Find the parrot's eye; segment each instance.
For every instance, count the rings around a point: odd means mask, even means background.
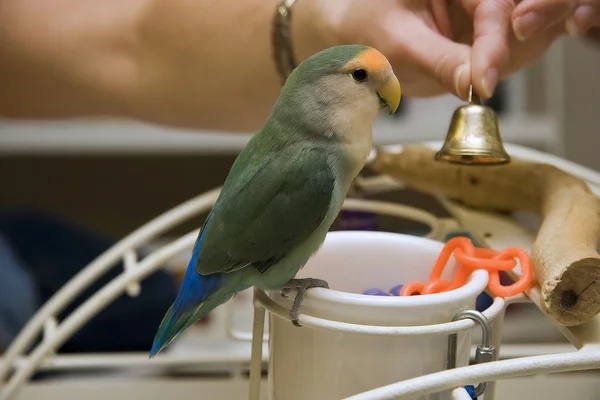
[[[368,80],[368,74],[366,70],[359,68],[356,69],[352,71],[352,78],[359,82],[364,82]]]

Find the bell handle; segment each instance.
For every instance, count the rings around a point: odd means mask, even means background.
[[[481,99],[474,91],[473,85],[470,85],[469,92],[469,103],[471,104],[480,105],[482,104]]]

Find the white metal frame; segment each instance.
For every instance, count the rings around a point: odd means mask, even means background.
[[[184,221],[208,210],[217,198],[220,189],[215,189],[180,205],[149,222],[116,244],[91,263],[73,278],[40,309],[9,347],[0,365],[0,382],[5,382],[0,392],[0,400],[11,400],[38,368],[62,359],[53,352],[67,340],[84,324],[120,295],[126,292],[133,296],[139,293],[139,282],[152,273],[171,257],[192,246],[199,231],[195,230],[163,246],[141,260],[136,259],[135,250],[149,241]],[[352,399],[382,399],[401,398],[452,389],[467,384],[544,373],[598,368],[600,364],[600,349],[595,328],[598,324],[597,318],[588,324],[580,327],[560,329],[579,351],[554,355],[541,355],[453,369],[405,381],[352,397]],[[367,208],[376,212],[391,213],[423,222],[433,228],[430,237],[439,238],[453,224],[436,218],[423,211],[409,207],[378,202],[367,202],[352,200],[345,203],[345,208]],[[508,151],[515,157],[550,163],[588,181],[594,192],[600,195],[600,174],[562,159],[516,145],[507,145]],[[108,283],[58,324],[56,316],[72,301],[106,271],[122,259],[125,266],[123,272]],[[475,324],[466,320],[426,327],[406,328],[388,328],[389,332],[377,332],[381,334],[446,334],[472,328]],[[501,329],[504,308],[510,301],[520,301],[521,298],[509,299],[497,299],[486,313],[494,321],[496,333]],[[460,225],[469,230],[480,222],[483,214],[468,209],[457,216]],[[301,324],[329,329],[356,329],[300,315]],[[193,358],[175,360],[165,357],[159,362],[177,364],[194,364]],[[258,292],[257,301],[277,314],[278,310],[267,302],[269,298]],[[128,356],[120,355],[110,360],[104,359],[105,365],[119,366]],[[84,368],[89,361],[66,356],[73,367]],[[263,350],[262,334],[255,335],[253,354]],[[261,329],[260,319],[264,320],[264,308],[256,306],[263,311],[255,313],[255,329]],[[373,183],[373,188],[385,188],[385,180],[377,178],[366,183]],[[26,355],[27,350],[39,334],[43,334],[43,340]],[[262,357],[252,357],[251,368],[255,371],[261,365]],[[465,398],[465,391],[458,389],[452,391],[455,399]],[[488,231],[494,231],[494,217],[489,217]],[[374,334],[378,328],[366,327],[364,333]],[[539,294],[532,290],[528,295],[535,302]],[[427,142],[430,147],[439,148],[442,142]],[[252,390],[256,391],[256,381],[252,380]],[[488,393],[493,393],[493,383],[488,389]],[[499,347],[499,334],[494,343]],[[492,243],[492,247],[498,247],[499,243]]]

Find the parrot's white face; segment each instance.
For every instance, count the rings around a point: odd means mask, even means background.
[[[348,149],[362,164],[371,151],[372,145],[372,125],[382,109],[388,107],[391,113],[395,112],[399,104],[401,93],[399,83],[387,58],[375,49],[369,49],[344,65],[337,73],[322,78],[319,84],[321,88],[320,103],[325,104],[328,109],[328,122],[334,129],[333,133],[343,138],[348,145]]]
[[[387,58],[374,48],[355,45],[356,50],[352,55],[338,47],[331,48],[312,56],[299,65],[288,78],[272,114],[273,129],[285,132],[289,126],[289,134],[299,136],[305,135],[302,139],[311,140],[315,134],[331,139],[321,143],[328,143],[332,146],[336,146],[348,157],[349,165],[356,166],[356,174],[363,167],[372,147],[372,125],[382,109],[389,106],[391,113],[397,111],[401,95],[400,85]]]

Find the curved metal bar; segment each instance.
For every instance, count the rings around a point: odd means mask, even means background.
[[[53,318],[58,314],[81,293],[110,268],[120,261],[129,250],[137,247],[182,222],[210,208],[218,196],[221,188],[216,188],[181,204],[152,220],[130,234],[103,253],[71,279],[40,308],[9,346],[3,357],[3,362],[0,366],[0,383],[4,380],[13,367],[16,358],[26,351],[37,337],[41,333],[46,321]]]
[[[459,386],[469,385],[473,382],[494,381],[518,377],[569,371],[588,370],[600,368],[600,349],[596,346],[590,346],[574,352],[489,362],[484,364],[479,364],[447,370],[399,382],[349,397],[343,400],[402,400],[431,394],[453,389]]]
[[[372,200],[354,199],[346,199],[342,209],[349,210],[375,212],[375,213],[385,215],[410,219],[424,224],[430,227],[431,231],[425,237],[437,236],[442,228],[441,226],[440,219],[433,214],[414,207],[399,204],[395,203]]]
[[[197,237],[197,231],[195,230],[163,247],[148,256],[140,262],[134,274],[124,271],[94,294],[78,307],[63,321],[56,328],[54,333],[50,339],[42,341],[27,358],[27,363],[19,366],[0,392],[0,400],[9,400],[11,397],[24,382],[29,379],[43,359],[54,351],[66,341],[82,326],[91,318],[96,315],[118,296],[125,292],[127,287],[137,280],[143,279],[158,269],[159,265],[169,258],[192,245]]]
[[[370,326],[340,322],[328,320],[300,313],[299,322],[302,326],[320,329],[359,334],[366,334],[380,336],[400,336],[398,337],[420,336],[447,335],[464,331],[471,329],[475,326],[475,322],[468,320],[462,320],[434,325],[412,326],[393,327],[387,326]],[[255,293],[256,299],[265,309],[282,319],[289,320],[289,310],[273,301],[263,290],[256,289]],[[496,297],[490,307],[482,313],[490,320],[495,319],[505,308],[513,300]]]

